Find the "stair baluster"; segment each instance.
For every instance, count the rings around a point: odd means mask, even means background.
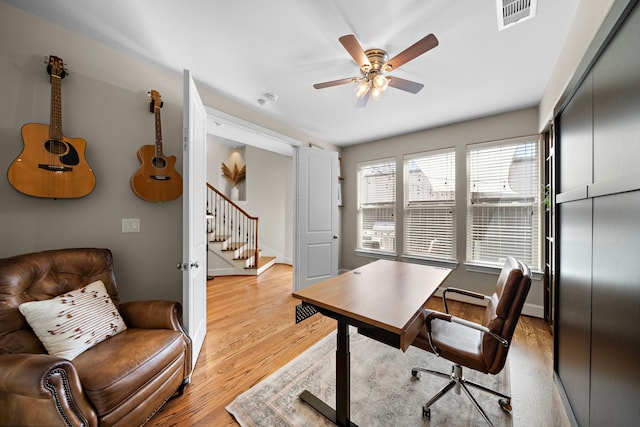
[[[235,203],[207,182],[207,229],[210,241],[222,242],[226,241],[230,247],[226,248],[237,252],[240,258],[245,259],[249,259],[249,267],[258,268],[259,251],[258,247],[258,217],[251,216]]]

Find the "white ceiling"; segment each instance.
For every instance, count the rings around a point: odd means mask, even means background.
[[[325,142],[344,146],[538,105],[580,0],[538,0],[537,16],[498,32],[495,0],[135,0],[3,0],[11,4],[98,41],[180,72],[187,67],[199,83],[264,114]],[[351,84],[316,90],[312,84],[360,75],[358,68],[338,40],[341,35],[354,34],[364,49],[382,48],[392,57],[429,33],[437,35],[439,46],[394,71],[392,75],[425,84],[423,90],[414,95],[391,87],[361,110],[354,108],[356,101]],[[266,93],[277,94],[278,102],[257,103]]]

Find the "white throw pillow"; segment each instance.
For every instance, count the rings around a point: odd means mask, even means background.
[[[48,300],[33,301],[20,304],[19,309],[50,355],[53,355],[71,360],[83,352],[102,341],[125,330],[126,326],[118,311],[106,290],[103,282],[98,280],[84,287]]]

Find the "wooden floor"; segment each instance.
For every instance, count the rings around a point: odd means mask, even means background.
[[[262,380],[336,328],[335,321],[318,314],[296,325],[294,308],[300,301],[292,297],[292,269],[289,265],[276,264],[260,276],[240,276],[218,277],[208,282],[207,303],[208,330],[204,345],[191,380],[183,396],[172,399],[146,425],[155,426],[238,426],[225,408],[236,396]],[[509,355],[514,426],[570,426],[553,380],[552,365],[552,338],[544,320],[524,316],[520,319]],[[478,321],[484,310],[480,307],[454,302],[450,305],[451,312],[468,319]],[[441,299],[434,298],[427,303],[430,308],[442,309]]]

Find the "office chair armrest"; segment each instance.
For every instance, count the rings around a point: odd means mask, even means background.
[[[433,319],[438,319],[451,322],[450,321],[453,316],[447,313],[443,313],[438,311],[426,310],[425,311],[425,325],[428,332],[431,332],[431,323]]]
[[[506,339],[496,334],[486,327],[480,324],[463,319],[449,314],[436,311],[425,310],[425,324],[427,331],[430,345],[435,354],[439,355],[439,352],[432,342],[432,332],[431,323],[433,319],[437,319],[455,323],[467,327],[478,330],[491,336],[503,345],[503,346],[508,347],[509,343]]]
[[[446,314],[449,313],[446,294],[449,292],[456,293],[471,297],[477,299],[490,300],[490,297],[482,294],[467,290],[458,288],[449,287],[444,289],[443,294],[443,301]]]
[[[496,334],[486,327],[480,324],[463,319],[452,315],[450,321],[464,326],[478,330],[484,333],[488,334],[494,338],[504,346],[507,347],[509,346],[509,342],[502,337]]]
[[[431,323],[433,319],[438,319],[451,322],[451,316],[450,314],[424,309],[425,321],[425,327],[427,331],[427,335],[428,341],[433,353],[437,356],[440,356],[440,352],[437,347],[433,344],[432,339],[432,330]]]

